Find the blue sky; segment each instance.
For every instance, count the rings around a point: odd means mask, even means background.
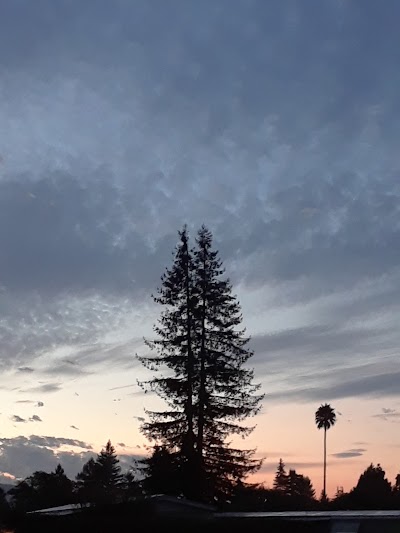
[[[397,25],[400,7],[396,0],[3,0],[0,8],[0,383],[3,406],[2,437],[15,440],[20,454],[42,453],[51,463],[59,452],[77,469],[83,456],[111,439],[125,444],[120,453],[135,454],[145,444],[137,429],[147,402],[134,385],[143,374],[133,355],[143,350],[142,337],[149,334],[158,312],[150,300],[161,274],[170,261],[178,229],[186,222],[193,233],[204,221],[212,232],[241,302],[248,331],[253,337],[255,371],[266,393],[264,412],[253,440],[272,462],[285,453],[310,469],[321,442],[312,429],[313,410],[323,401],[345,407],[351,420],[363,420],[349,439],[348,425],[338,424],[332,453],[344,454],[363,449],[352,471],[360,471],[372,460],[383,462],[393,444],[393,424],[399,421],[400,160],[399,151],[400,40]],[[279,429],[279,413],[297,410],[299,420],[310,420],[312,428],[303,430],[308,452],[293,448],[290,435]],[[17,466],[24,461],[6,459],[12,440],[3,440],[0,470],[18,476],[28,475]],[[36,439],[53,436],[62,440],[61,448]],[[337,457],[337,470],[349,468],[344,456]],[[65,443],[78,435],[84,448]]]

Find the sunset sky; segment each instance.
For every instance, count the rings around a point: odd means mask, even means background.
[[[323,433],[315,428],[314,413],[321,403],[330,402],[337,412],[337,425],[328,434],[328,494],[333,495],[338,485],[349,491],[368,464],[381,462],[391,482],[400,469],[400,119],[400,2],[393,0],[1,0],[0,11],[0,483],[27,476],[37,469],[51,470],[60,460],[70,477],[111,438],[126,468],[134,456],[146,454],[146,441],[139,431],[145,407],[153,408],[159,400],[141,392],[135,381],[149,376],[134,357],[145,352],[143,336],[150,337],[159,312],[151,298],[165,267],[170,265],[178,231],[187,222],[192,235],[203,222],[210,228],[242,308],[255,356],[251,362],[265,394],[262,412],[254,421],[258,428],[240,447],[257,447],[259,456],[267,458],[256,479],[270,485],[279,458],[299,472],[310,476],[319,496],[322,481]]]

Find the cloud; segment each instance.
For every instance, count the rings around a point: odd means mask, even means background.
[[[121,442],[116,444],[118,445],[117,446],[124,448],[127,446],[123,443]]]
[[[135,383],[133,384],[121,386],[113,387],[107,390],[113,391],[127,388],[136,387],[137,387],[137,383]]]
[[[384,421],[394,422],[398,422],[400,418],[400,411],[390,408],[382,408],[382,412],[381,413],[373,414],[372,417],[380,419]]]
[[[56,376],[82,376],[87,375],[90,373],[75,365],[77,364],[72,365],[69,363],[60,363],[56,362],[52,365],[42,370],[43,374],[51,375]]]
[[[174,10],[160,0],[150,3],[115,1],[112,11],[92,0],[83,11],[72,2],[44,0],[40,10],[23,0],[24,21],[13,2],[6,3],[0,23],[1,74],[0,131],[0,224],[2,315],[0,330],[2,345],[0,367],[16,369],[16,379],[28,378],[31,370],[55,381],[38,386],[23,383],[22,391],[57,392],[68,381],[111,365],[130,369],[134,364],[131,357],[157,313],[147,302],[171,256],[177,230],[188,220],[191,231],[206,220],[213,231],[230,276],[243,295],[256,291],[271,319],[262,321],[250,296],[245,310],[256,349],[255,365],[273,399],[319,400],[323,397],[397,395],[386,366],[373,377],[365,368],[361,376],[355,375],[364,360],[378,361],[390,354],[394,363],[400,338],[394,319],[399,314],[400,260],[398,213],[398,98],[400,79],[391,75],[400,43],[396,23],[399,7],[366,1],[362,12],[351,2],[323,2],[313,6],[264,1],[207,3],[200,7],[191,1]],[[371,82],[371,64],[376,74]]]
[[[36,405],[36,407],[40,408],[38,407],[43,407],[44,405],[44,403],[42,401],[38,401]]]
[[[71,428],[75,430],[79,430],[79,428],[74,425],[70,425],[70,429]]]
[[[262,377],[268,399],[272,401],[290,401],[297,399],[304,401],[318,401],[357,396],[378,397],[397,395],[395,382],[397,374],[396,358],[393,349],[396,333],[386,325],[366,322],[348,327],[339,313],[337,318],[328,325],[315,325],[289,329],[265,335],[257,335],[252,340],[252,347],[256,354],[254,360],[258,374]],[[381,356],[377,360],[377,352]]]
[[[30,420],[28,421],[35,422],[42,422],[42,420],[38,415],[34,415],[28,419]]]
[[[132,291],[131,267],[133,250],[147,258],[149,271],[145,273],[143,264],[143,276],[149,279],[149,274],[158,275],[151,261],[156,256],[146,243],[143,234],[132,231],[126,236],[118,234],[124,233],[124,219],[129,204],[120,197],[116,188],[109,183],[107,173],[100,172],[97,177],[100,181],[91,180],[90,187],[85,186],[76,178],[69,175],[57,176],[52,175],[35,183],[27,181],[0,182],[0,208],[4,210],[4,218],[15,220],[12,235],[0,232],[0,240],[11,253],[4,265],[3,284],[12,291],[39,289],[41,293],[71,291],[75,292],[91,289]],[[13,249],[11,239],[16,239],[21,246]],[[116,242],[120,237],[128,241],[119,247]],[[67,208],[62,215],[57,206],[63,205]],[[117,205],[123,201],[122,210],[117,211]],[[33,250],[37,252],[37,260],[32,259]],[[25,269],[24,264],[29,265],[30,277]]]
[[[335,364],[348,362],[348,358],[351,353],[356,363],[366,351],[373,354],[378,348],[382,351],[391,348],[393,340],[387,328],[380,326],[371,327],[367,329],[361,326],[348,328],[336,319],[336,323],[326,324],[317,324],[301,327],[281,330],[268,334],[256,335],[251,340],[251,347],[255,352],[254,362],[259,365],[263,365],[267,368],[282,368],[281,361],[292,364],[301,356],[303,368],[318,368],[321,359],[316,359],[314,354],[319,352],[328,366],[333,359]]]
[[[306,402],[311,401],[322,401],[326,399],[332,400],[341,398],[352,397],[373,397],[377,398],[394,396],[398,395],[397,384],[400,377],[400,372],[394,372],[344,380],[342,375],[349,374],[349,369],[341,371],[331,372],[330,384],[326,384],[322,386],[313,386],[309,388],[294,388],[284,391],[269,393],[266,394],[266,401],[271,400],[292,401],[294,400]],[[355,375],[357,369],[352,369]]]
[[[35,445],[35,446],[46,447],[57,449],[63,446],[69,446],[76,447],[88,450],[92,449],[91,445],[83,441],[75,439],[58,437],[48,436],[43,436],[31,435],[29,438],[29,443]],[[1,439],[4,441],[9,441],[6,439]]]
[[[18,423],[26,423],[27,421],[27,420],[23,418],[18,415],[13,415],[11,418],[12,421]]]
[[[61,384],[62,383],[45,383],[40,385],[28,388],[20,391],[21,392],[32,392],[49,393],[56,392],[62,389]]]
[[[0,440],[0,455],[3,471],[8,472],[19,479],[24,478],[30,475],[35,471],[40,470],[49,471],[54,470],[58,463],[62,464],[68,476],[74,477],[82,467],[84,462],[94,455],[92,451],[88,448],[84,447],[85,449],[79,452],[67,451],[60,451],[59,448],[65,444],[76,446],[76,443],[72,444],[70,439],[65,439],[61,438],[32,436],[30,437],[21,436],[12,438],[5,438]],[[79,445],[84,443],[77,441]]]
[[[90,445],[81,441],[68,438],[32,435],[29,437],[22,436],[0,439],[0,456],[3,472],[7,472],[19,479],[24,478],[32,474],[34,471],[41,470],[49,472],[55,469],[58,463],[61,463],[66,472],[69,477],[74,478],[81,469],[84,463],[91,458],[96,456]],[[119,456],[120,464],[124,471],[132,468],[135,460],[142,458],[142,456],[135,454],[124,454]],[[69,446],[82,449],[79,451],[75,451],[59,450],[64,446]]]
[[[340,459],[344,459],[358,457],[362,456],[367,450],[364,448],[355,448],[344,451],[332,454],[330,455],[333,457]]]
[[[30,367],[20,367],[16,370],[18,370],[18,372],[25,373],[30,373],[34,372],[34,369]]]

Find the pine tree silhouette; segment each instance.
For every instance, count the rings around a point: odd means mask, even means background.
[[[224,279],[224,270],[217,251],[212,250],[212,234],[203,226],[198,233],[195,250],[189,249],[187,228],[179,232],[180,241],[177,247],[173,265],[163,274],[161,286],[154,300],[164,307],[159,322],[155,327],[156,339],[146,342],[155,355],[140,358],[143,364],[153,371],[168,369],[168,374],[141,383],[143,387],[156,393],[166,402],[167,410],[158,412],[147,411],[150,421],[142,425],[142,433],[175,455],[180,467],[183,492],[188,496],[209,499],[229,492],[238,480],[260,467],[260,461],[253,459],[254,450],[241,450],[230,446],[227,439],[232,435],[247,436],[253,428],[240,425],[242,421],[258,412],[262,396],[256,393],[260,387],[252,384],[253,371],[244,366],[253,353],[247,348],[248,338],[239,327],[242,320],[240,308],[228,279]]]

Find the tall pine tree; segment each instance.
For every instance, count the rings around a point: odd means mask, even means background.
[[[260,462],[252,459],[254,450],[242,450],[232,447],[227,441],[230,435],[238,435],[244,437],[250,434],[254,427],[241,426],[240,422],[258,412],[262,396],[256,394],[260,386],[252,384],[254,371],[243,366],[253,354],[247,347],[249,340],[244,329],[240,329],[242,318],[240,306],[236,298],[232,293],[232,286],[229,279],[224,278],[225,271],[217,251],[212,249],[212,234],[204,225],[199,231],[196,239],[197,247],[194,254],[194,262],[196,285],[199,297],[196,315],[200,333],[198,354],[199,390],[196,413],[198,419],[197,450],[202,466],[201,470],[205,475],[203,488],[208,494],[229,492],[234,483],[260,467]]]
[[[149,370],[156,371],[163,369],[169,371],[167,375],[156,377],[146,382],[141,383],[144,389],[153,391],[167,403],[167,409],[161,412],[153,411],[146,411],[150,421],[143,424],[141,429],[145,436],[176,456],[174,462],[181,461],[182,478],[187,480],[186,487],[182,487],[183,492],[189,493],[192,485],[195,459],[195,434],[193,404],[195,396],[195,355],[193,351],[194,325],[194,310],[196,306],[195,290],[193,285],[194,273],[192,253],[189,248],[187,230],[185,226],[179,234],[180,241],[175,251],[175,256],[172,268],[166,270],[161,280],[162,284],[153,300],[164,307],[158,323],[154,328],[157,338],[146,342],[155,355],[139,359]]]
[[[248,338],[240,327],[242,319],[240,306],[232,293],[232,287],[229,280],[223,278],[224,270],[217,251],[212,250],[212,234],[203,226],[198,233],[195,250],[190,250],[186,227],[179,233],[180,239],[172,268],[166,270],[155,301],[165,307],[155,328],[156,339],[146,344],[155,352],[152,356],[140,358],[144,365],[152,370],[167,369],[167,374],[150,380],[142,385],[157,393],[167,403],[167,410],[160,412],[148,411],[150,421],[143,424],[142,430],[145,435],[181,458],[183,477],[187,482],[182,489],[188,495],[200,498],[210,498],[230,491],[236,482],[258,468],[261,463],[252,458],[254,450],[241,450],[231,446],[227,439],[232,435],[247,436],[254,428],[241,425],[242,421],[258,412],[262,396],[257,394],[259,386],[252,384],[253,370],[243,367],[253,353],[247,348]]]

